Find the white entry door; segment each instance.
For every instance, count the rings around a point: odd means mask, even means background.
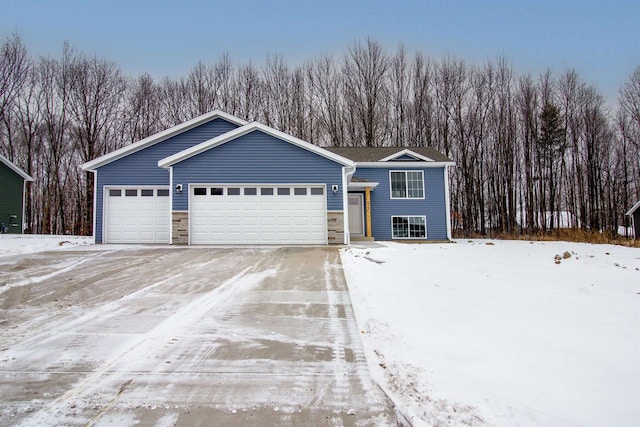
[[[126,187],[122,188],[105,188],[105,194],[104,243],[169,243],[170,221],[170,200],[168,187],[143,187],[137,188]]]
[[[190,195],[189,209],[190,235],[190,243],[195,244],[327,244],[327,225],[326,192],[324,185],[287,184],[283,185],[263,185],[231,184],[222,186],[213,184],[201,185],[192,184],[189,189]]]
[[[363,195],[361,194],[353,193],[348,195],[348,206],[349,228],[350,235],[355,236],[364,236],[364,222],[363,199]]]

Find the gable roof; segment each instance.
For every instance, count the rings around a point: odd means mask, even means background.
[[[392,161],[396,158],[406,155],[420,159],[419,161],[431,161],[441,163],[455,163],[451,159],[431,147],[325,147],[325,149],[350,159],[357,163],[381,162],[388,161]]]
[[[240,126],[248,123],[244,120],[219,110],[213,111],[172,127],[114,151],[97,158],[82,165],[82,169],[86,171],[92,171],[100,167],[131,154],[163,141],[174,136],[216,119],[220,118]]]
[[[252,122],[238,128],[230,131],[192,147],[160,160],[158,163],[158,167],[168,168],[175,164],[206,151],[216,147],[254,131],[259,131],[297,146],[311,152],[346,166],[354,167],[353,162],[347,158],[277,130],[257,122]]]
[[[624,215],[633,215],[633,214],[636,210],[640,208],[640,201],[639,201]]]
[[[4,164],[10,169],[12,170],[26,181],[34,181],[34,179],[20,168],[10,161],[7,158],[0,154],[0,162]]]

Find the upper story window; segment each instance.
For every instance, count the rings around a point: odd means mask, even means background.
[[[394,199],[424,199],[424,184],[423,171],[391,171],[390,176],[391,198]]]

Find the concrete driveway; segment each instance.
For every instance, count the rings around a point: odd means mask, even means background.
[[[42,253],[26,256],[0,258],[0,425],[205,425],[212,426],[279,425],[348,426],[397,424],[389,402],[370,377],[336,248],[328,248],[106,248]]]

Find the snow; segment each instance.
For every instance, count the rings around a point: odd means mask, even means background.
[[[343,249],[341,254],[352,300],[373,375],[413,425],[568,426],[640,426],[640,250],[618,246],[557,242],[459,240],[452,244],[413,244],[387,243]]]
[[[340,250],[351,298],[371,373],[413,426],[640,426],[640,249],[617,246],[559,242],[459,240],[451,244],[368,243]],[[213,306],[236,311],[240,300],[266,303],[283,292],[258,292],[254,288],[275,273],[269,268],[256,273],[241,269],[232,275],[229,261],[198,259],[190,265],[161,262],[182,267],[168,276],[155,264],[148,274],[159,279],[98,308],[67,308],[60,318],[47,311],[47,329],[25,340],[24,345],[12,347],[13,359],[29,366],[64,366],[72,360],[95,361],[97,374],[71,387],[70,406],[86,395],[89,407],[95,394],[127,386],[124,374],[158,360],[169,360],[164,348],[183,344],[186,353],[203,335],[188,335],[184,331],[209,331],[212,325],[202,320]],[[101,260],[110,246],[93,246],[91,237],[12,235],[0,235],[0,257],[52,250],[87,250],[81,257],[61,258],[53,272],[47,269],[4,286],[3,291],[25,284],[34,284],[71,270],[80,262]],[[285,342],[290,337],[274,331],[278,324],[269,323],[247,338],[236,329],[220,330],[221,337],[248,345],[266,338]],[[332,290],[331,269],[325,264],[326,288],[331,312],[326,326],[332,337],[339,337],[336,308],[345,296]],[[170,369],[190,369],[190,360],[171,359],[171,363],[150,370],[148,390]],[[130,414],[110,414],[95,425],[133,424]],[[347,390],[341,365],[327,364],[338,390]],[[45,409],[29,418],[53,425],[57,415]],[[221,283],[215,288],[188,298],[189,292],[210,283],[213,277]],[[201,277],[204,269],[211,263],[222,266],[225,273]],[[309,305],[316,293],[293,293],[296,303]],[[328,342],[337,361],[344,360],[339,340]],[[157,424],[170,426],[176,419],[170,413]],[[110,326],[93,339],[90,327]],[[141,300],[154,307],[140,314]],[[129,392],[134,398],[146,390],[141,388]],[[122,253],[120,262],[136,262]],[[246,396],[263,391],[242,389]],[[280,412],[289,410],[276,399]],[[26,405],[19,410],[29,412],[36,410]],[[307,336],[295,345],[309,344]],[[88,341],[78,347],[73,340]],[[174,345],[174,337],[185,341]],[[192,390],[190,382],[183,390]]]
[[[20,235],[4,234],[0,234],[0,256],[18,255],[51,250],[58,250],[63,248],[87,246],[93,244],[93,237],[88,237],[61,235],[30,235],[26,234]]]

